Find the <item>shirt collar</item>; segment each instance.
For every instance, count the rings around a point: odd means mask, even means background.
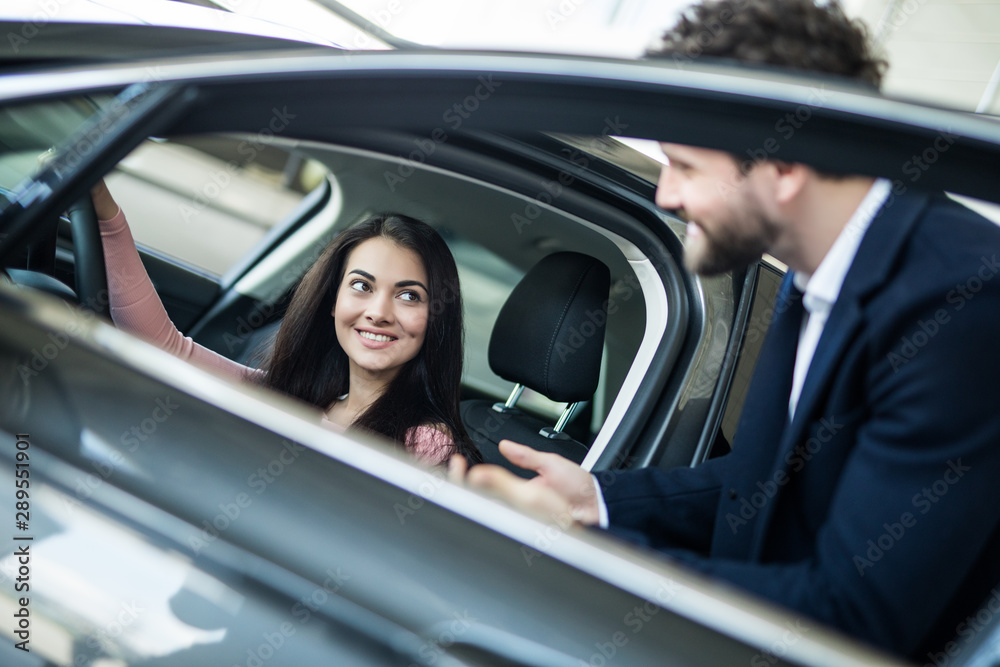
[[[834,243],[812,276],[796,271],[793,275],[793,284],[803,292],[803,304],[808,312],[812,313],[817,309],[829,310],[836,301],[848,271],[856,255],[862,239],[872,220],[888,198],[892,184],[885,178],[876,179],[848,222],[838,235]]]

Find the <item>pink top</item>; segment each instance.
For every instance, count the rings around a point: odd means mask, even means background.
[[[117,326],[185,360],[196,364],[232,380],[259,380],[264,371],[244,366],[194,342],[190,337],[183,336],[171,322],[142,264],[123,212],[120,208],[112,219],[99,221],[107,270],[111,316]],[[444,463],[454,450],[453,440],[446,434],[430,426],[419,426],[409,429],[405,442],[406,449],[423,462],[436,465]],[[320,425],[341,433],[343,428],[332,422],[323,414]]]

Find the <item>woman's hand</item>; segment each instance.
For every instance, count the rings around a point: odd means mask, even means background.
[[[117,214],[119,209],[118,205],[113,198],[104,180],[100,179],[93,187],[91,191],[91,196],[98,220],[109,220]]]

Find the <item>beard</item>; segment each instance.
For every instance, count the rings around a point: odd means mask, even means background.
[[[778,231],[774,222],[755,211],[739,216],[731,216],[719,221],[709,228],[691,220],[681,211],[681,218],[687,220],[689,232],[684,245],[684,265],[690,272],[704,276],[712,276],[744,268],[757,261],[772,245]]]

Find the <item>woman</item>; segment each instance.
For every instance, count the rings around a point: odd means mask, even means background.
[[[100,224],[108,275],[112,317],[117,325],[182,358],[208,367],[234,379],[247,379],[306,401],[323,411],[322,424],[333,429],[358,428],[386,435],[426,463],[443,464],[453,452],[479,462],[482,458],[465,431],[459,415],[459,394],[462,366],[462,311],[457,270],[452,256],[442,238],[427,224],[401,215],[377,215],[341,233],[329,245],[297,286],[271,352],[260,370],[245,367],[193,342],[179,333],[169,319],[141,263],[124,216],[103,181],[94,187],[92,197]]]

